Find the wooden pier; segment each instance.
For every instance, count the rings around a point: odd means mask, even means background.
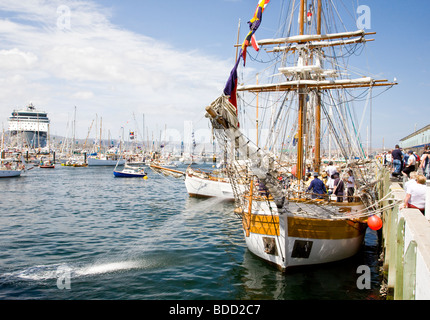
[[[405,196],[405,192],[403,188],[403,183],[399,182],[390,181],[390,175],[387,171],[379,188],[380,196],[384,196],[391,192],[391,195],[384,203],[384,207],[393,204],[395,205],[384,211],[382,215],[383,222],[382,235],[382,249],[384,281],[386,285],[386,300],[430,300],[430,186],[427,189],[426,217],[418,209],[400,209],[399,207]]]

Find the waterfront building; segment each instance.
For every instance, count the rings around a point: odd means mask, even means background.
[[[430,145],[430,124],[423,128],[416,131],[405,137],[400,140],[399,146],[403,149],[411,149],[415,151],[420,152],[424,149],[425,146]]]

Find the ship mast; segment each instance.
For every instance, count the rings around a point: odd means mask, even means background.
[[[268,52],[282,52],[295,51],[298,55],[297,65],[293,67],[278,67],[279,72],[285,75],[286,81],[281,82],[249,85],[241,85],[236,88],[238,92],[245,91],[257,94],[264,92],[282,92],[295,91],[298,95],[298,107],[297,152],[296,175],[299,181],[303,179],[305,164],[306,125],[306,116],[307,98],[309,93],[315,94],[314,113],[315,128],[314,137],[314,150],[313,170],[319,173],[321,165],[321,120],[322,104],[321,93],[325,90],[339,90],[361,88],[370,88],[384,86],[393,86],[398,84],[384,79],[375,79],[371,77],[349,78],[340,77],[339,70],[327,70],[321,65],[322,53],[322,48],[365,43],[375,39],[366,39],[365,36],[375,34],[375,32],[367,32],[363,30],[326,34],[322,34],[322,0],[317,0],[316,34],[305,34],[305,24],[306,0],[300,0],[299,15],[299,35],[275,39],[258,40],[258,46],[279,45]],[[312,58],[317,62],[310,63]]]
[[[303,139],[305,119],[305,111],[304,113],[305,105],[305,88],[299,88],[298,93],[299,97],[298,122],[298,132],[297,153],[297,157],[296,172],[297,178],[300,182],[303,177],[304,161],[303,157],[304,153],[304,143]],[[303,0],[300,1],[299,17],[300,31],[300,35],[303,36],[304,34],[304,23],[305,1]]]
[[[319,90],[317,88],[316,93],[317,99],[316,103],[315,116],[315,121],[316,125],[315,132],[315,145],[314,166],[314,170],[319,173],[320,169],[321,161],[321,151],[320,153],[321,147],[321,95]],[[323,0],[318,0],[317,23],[317,34],[321,36],[321,1]]]

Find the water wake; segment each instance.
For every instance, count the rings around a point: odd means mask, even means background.
[[[21,281],[43,282],[59,278],[66,271],[72,279],[80,278],[88,276],[97,276],[112,273],[124,272],[132,270],[147,269],[179,263],[177,255],[175,261],[171,261],[165,257],[164,252],[170,249],[178,248],[183,241],[190,242],[188,238],[182,239],[181,237],[184,233],[193,234],[194,230],[190,231],[190,227],[201,224],[195,221],[202,219],[206,219],[213,209],[218,207],[225,200],[218,198],[211,198],[205,200],[197,201],[194,199],[190,199],[182,210],[178,210],[177,214],[170,215],[165,221],[152,230],[152,235],[128,244],[118,256],[118,252],[111,255],[112,252],[106,254],[106,256],[93,262],[81,264],[73,263],[62,263],[47,265],[39,265],[28,267],[23,269],[0,274],[0,284]],[[145,258],[141,257],[144,253]]]
[[[6,273],[0,276],[0,282],[7,282],[23,280],[24,281],[33,281],[40,282],[55,279],[67,272],[72,278],[76,278],[95,275],[100,275],[136,269],[142,269],[148,267],[148,264],[143,261],[121,261],[117,262],[96,263],[82,266],[76,266],[65,264],[43,265],[29,267],[25,269]]]
[[[134,261],[122,261],[120,262],[111,262],[99,264],[95,264],[85,267],[76,269],[74,272],[75,275],[80,276],[97,275],[116,272],[122,271],[126,271],[134,269],[140,269],[146,267],[142,262]]]

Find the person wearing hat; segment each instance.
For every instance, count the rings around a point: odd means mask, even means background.
[[[325,198],[322,196],[325,195],[327,192],[326,187],[323,181],[318,178],[319,174],[316,172],[313,173],[314,178],[311,182],[308,188],[307,187],[307,192],[311,191],[312,189],[312,199],[321,199]]]

